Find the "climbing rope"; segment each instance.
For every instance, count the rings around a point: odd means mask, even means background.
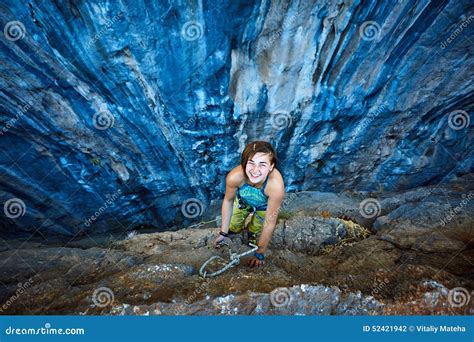
[[[249,246],[253,248],[249,250],[240,254],[234,253],[229,249],[230,257],[230,261],[221,269],[215,272],[209,273],[205,270],[208,264],[214,260],[218,259],[225,260],[225,259],[219,256],[213,256],[206,261],[200,268],[199,273],[203,278],[209,277],[213,277],[221,274],[227,270],[240,264],[240,258],[241,258],[254,252],[259,248],[256,245],[249,243]]]
[[[218,220],[216,219],[212,220],[203,222],[199,222],[199,223],[186,227],[189,229],[190,228],[194,228],[199,227],[206,224],[210,223],[215,222]]]

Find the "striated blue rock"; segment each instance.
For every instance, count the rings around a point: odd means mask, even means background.
[[[72,235],[118,229],[124,231],[147,225],[166,230],[178,222],[198,220],[211,200],[223,197],[226,173],[237,164],[244,144],[254,139],[270,140],[278,148],[287,191],[400,190],[447,181],[473,171],[471,116],[474,108],[473,57],[474,8],[470,1],[236,1],[160,1],[141,3],[126,1],[82,1],[78,2],[20,1],[0,3],[0,110],[0,199],[5,211],[0,224],[2,233],[34,232],[42,235],[53,233]]]

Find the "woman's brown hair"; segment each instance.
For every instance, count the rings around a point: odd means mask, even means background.
[[[245,177],[247,178],[245,171],[248,160],[252,158],[255,154],[260,152],[262,153],[269,154],[270,164],[273,164],[276,168],[277,161],[277,157],[276,153],[274,149],[270,143],[265,141],[255,141],[246,145],[246,146],[242,153],[241,158],[241,165],[244,172]]]

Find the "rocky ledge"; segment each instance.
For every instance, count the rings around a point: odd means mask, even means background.
[[[184,229],[178,231],[153,233],[124,233],[120,236],[99,235],[66,242],[53,240],[3,240],[0,246],[0,280],[3,285],[0,291],[1,314],[95,314],[128,315],[289,314],[473,314],[474,262],[473,237],[474,189],[472,179],[464,178],[443,186],[420,188],[401,193],[373,194],[302,192],[288,195],[268,252],[265,266],[257,269],[247,268],[245,257],[239,265],[214,278],[202,278],[197,273],[203,262],[214,254],[229,259],[229,249],[235,252],[246,249],[245,239],[239,235],[228,241],[228,247],[215,251],[211,246],[216,227]]]

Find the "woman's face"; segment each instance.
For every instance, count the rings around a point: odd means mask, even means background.
[[[270,155],[265,153],[257,152],[253,157],[248,160],[245,171],[247,176],[252,183],[256,184],[264,181],[269,173],[273,170],[273,165],[270,164]]]

